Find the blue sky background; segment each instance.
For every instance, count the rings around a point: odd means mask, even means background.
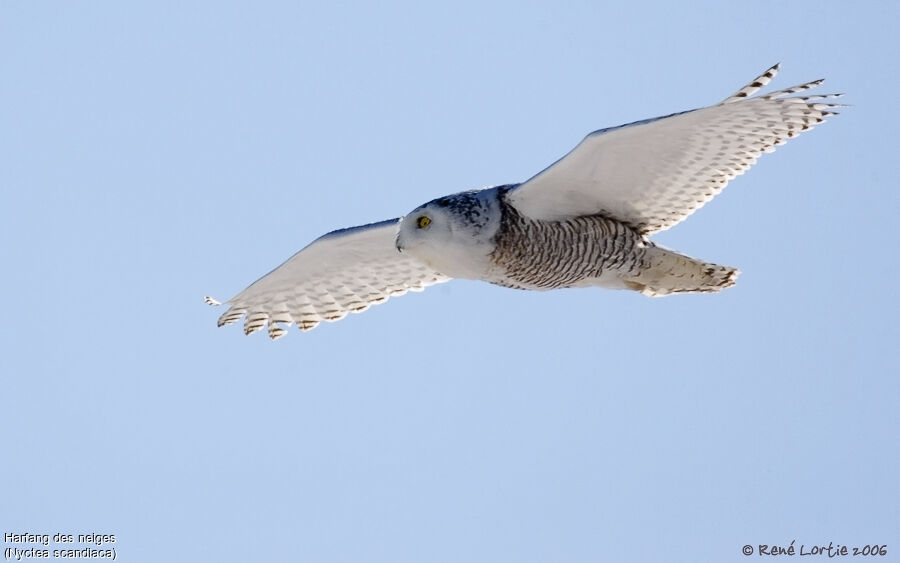
[[[897,302],[897,111],[900,8],[894,2],[749,3],[460,3],[4,2],[0,7],[0,228],[4,322],[0,323],[3,462],[0,525],[3,532],[114,533],[122,561],[290,560],[324,562],[738,561],[744,544],[888,544],[888,560],[900,560],[900,467]],[[526,179],[566,152],[591,130],[718,102],[777,61],[783,62],[776,89],[826,76],[823,92],[845,92],[852,109],[768,156],[690,219],[657,240],[695,257],[742,268],[739,284],[725,293],[660,299],[598,289],[529,293],[458,280],[277,342],[214,325],[220,311],[202,303],[206,293],[225,300],[327,230],[398,216],[434,197],[466,189]]]

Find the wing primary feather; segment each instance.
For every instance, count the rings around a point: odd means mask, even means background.
[[[730,96],[720,103],[733,103],[749,97],[753,95],[763,87],[769,84],[777,74],[780,68],[780,63],[776,63],[762,74]]]
[[[284,336],[288,331],[282,327],[276,322],[270,322],[268,326],[268,334],[271,339],[276,340]]]
[[[217,325],[220,327],[234,323],[238,320],[247,312],[247,308],[236,308],[232,307],[225,312],[219,319]]]
[[[259,311],[249,313],[245,319],[244,326],[244,331],[247,336],[261,329],[267,323],[269,316],[266,312]]]
[[[812,89],[824,83],[825,79],[824,78],[805,83],[805,84],[798,85],[769,93],[762,96],[760,98],[772,100],[778,99],[797,93]],[[837,95],[832,94],[828,97],[833,97]]]

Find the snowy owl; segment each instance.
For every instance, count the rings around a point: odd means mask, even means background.
[[[719,291],[734,284],[739,272],[734,268],[704,262],[654,244],[647,236],[679,223],[723,190],[728,181],[747,170],[761,155],[833,115],[838,104],[824,102],[840,94],[803,97],[793,95],[821,85],[822,79],[765,95],[753,96],[777,74],[777,64],[719,104],[592,132],[572,151],[526,182],[463,192],[429,201],[400,218],[334,231],[319,238],[227,302],[230,307],[218,320],[219,327],[244,319],[244,331],[247,335],[267,326],[270,338],[280,338],[292,322],[305,332],[323,321],[335,321],[396,296],[455,278],[480,280],[507,287],[536,290],[596,286],[637,291],[649,296]],[[206,302],[218,306],[217,300],[207,297]]]

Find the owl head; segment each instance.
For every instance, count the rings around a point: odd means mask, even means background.
[[[436,199],[418,207],[405,216],[400,223],[396,244],[399,251],[412,255],[443,275],[454,278],[483,279],[491,264],[490,255],[494,248],[494,238],[500,226],[501,210],[497,187],[484,190],[464,192]]]

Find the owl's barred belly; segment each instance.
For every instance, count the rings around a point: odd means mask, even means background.
[[[543,221],[524,218],[511,205],[504,208],[500,227],[494,240],[496,246],[490,257],[493,267],[485,281],[503,286],[520,289],[543,290],[573,287],[599,286],[614,289],[630,289],[652,297],[680,293],[702,293],[717,292],[734,284],[739,272],[733,268],[701,261],[656,245],[625,224],[599,215],[583,216],[560,221]]]
[[[576,217],[562,221],[543,221],[524,218],[511,207],[506,205],[500,227],[495,238],[496,247],[491,255],[494,275],[486,281],[511,288],[541,290],[596,285],[618,288],[627,288],[626,281],[651,266],[647,249],[655,247],[652,243],[623,223],[598,215]]]

